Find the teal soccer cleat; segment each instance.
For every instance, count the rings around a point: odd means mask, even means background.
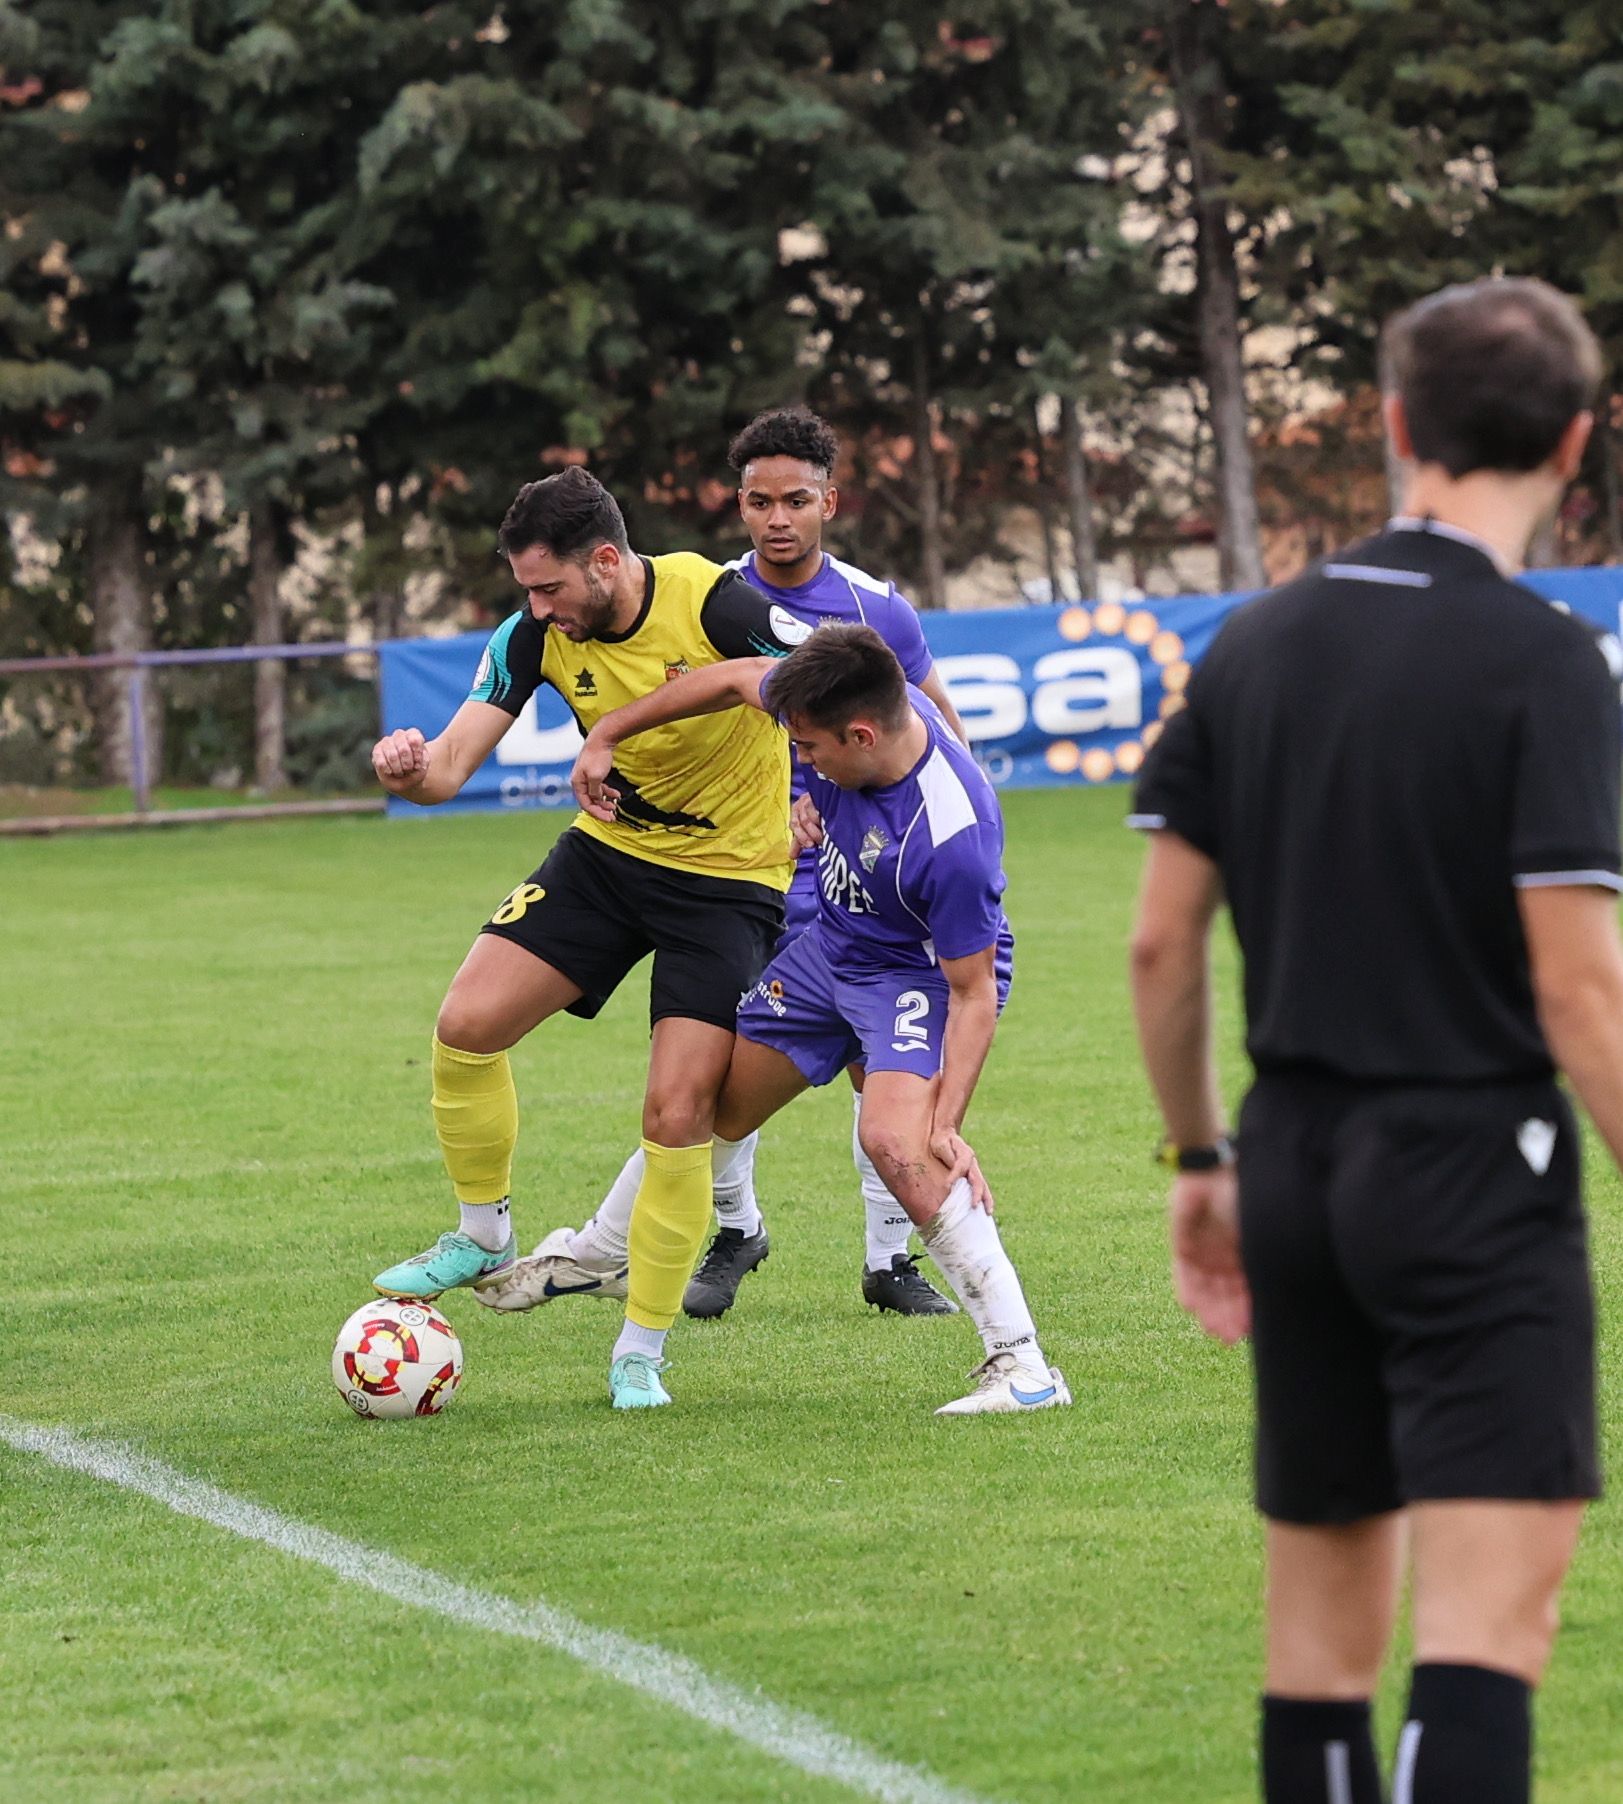
[[[511,1232],[503,1249],[492,1254],[461,1231],[442,1233],[434,1247],[383,1271],[373,1280],[374,1289],[386,1296],[429,1302],[449,1289],[471,1286],[476,1287],[502,1279],[516,1263],[516,1246]]]
[[[610,1370],[609,1383],[612,1405],[617,1410],[651,1408],[670,1404],[672,1400],[658,1376],[665,1368],[665,1361],[632,1351],[614,1360]]]

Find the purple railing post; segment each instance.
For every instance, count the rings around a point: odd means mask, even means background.
[[[130,667],[128,691],[130,762],[134,812],[142,814],[148,812],[150,799],[147,764],[147,741],[145,713],[146,674],[143,665],[136,663]]]

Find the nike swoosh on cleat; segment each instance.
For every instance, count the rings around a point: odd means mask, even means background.
[[[1056,1387],[1052,1385],[1036,1392],[1026,1393],[1011,1384],[1010,1393],[1019,1404],[1026,1406],[1035,1406],[1052,1398],[1057,1394]]]
[[[590,1280],[580,1285],[558,1286],[549,1276],[544,1283],[543,1296],[550,1299],[570,1294],[577,1294],[594,1291],[602,1287],[603,1279]]]

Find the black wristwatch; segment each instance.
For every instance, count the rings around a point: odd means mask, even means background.
[[[1154,1154],[1157,1161],[1180,1173],[1194,1173],[1207,1172],[1232,1166],[1235,1161],[1235,1150],[1232,1140],[1227,1136],[1220,1136],[1214,1143],[1191,1146],[1179,1146],[1169,1139],[1163,1140]]]

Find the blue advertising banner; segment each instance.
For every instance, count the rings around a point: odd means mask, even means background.
[[[921,616],[927,640],[982,765],[997,785],[1013,787],[1095,784],[1131,777],[1168,716],[1180,708],[1189,677],[1229,612],[1246,598],[1242,595],[1211,595]],[[581,740],[572,716],[556,693],[544,685],[450,809],[519,809],[571,805],[568,773]],[[472,685],[487,634],[387,642],[379,648],[384,730],[416,726],[432,737],[444,726]],[[1623,566],[1532,572],[1524,580],[1540,593],[1614,633],[1623,621]],[[414,813],[413,805],[389,798],[390,813]]]

